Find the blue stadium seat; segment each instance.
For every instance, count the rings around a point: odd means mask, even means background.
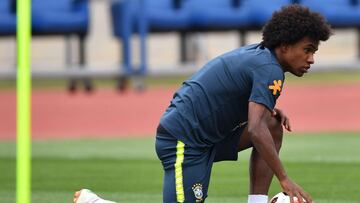
[[[148,30],[152,32],[160,32],[177,31],[187,29],[189,29],[190,23],[190,17],[189,12],[182,9],[180,7],[182,0],[113,0],[111,6],[111,11],[113,23],[114,33],[116,36],[120,36],[124,35],[126,29],[130,29],[131,33],[135,33],[139,32],[139,28],[140,18],[146,21],[144,25],[146,24]],[[175,8],[177,4],[179,7]]]
[[[315,0],[317,1],[311,0],[302,0],[299,2],[303,5],[307,6],[311,9],[315,11],[319,12],[324,15],[330,24],[334,27],[356,27],[360,26],[360,4],[358,1],[350,0]]]
[[[58,34],[62,35],[69,34],[86,35],[88,31],[89,23],[89,14],[88,1],[86,0],[32,0],[32,28],[34,34],[44,34],[48,35],[53,34]]]
[[[11,8],[15,5],[12,5],[13,1],[14,0],[0,0],[0,35],[4,36],[9,35],[15,35],[16,33],[16,16],[14,8]]]
[[[250,10],[246,8],[241,5],[241,0],[236,1],[232,0],[209,0],[205,1],[201,0],[184,0],[182,6],[185,10],[190,11],[191,15],[191,29],[198,30],[204,30],[206,31],[211,30],[215,30],[240,29],[251,25],[251,15]]]
[[[144,4],[146,11],[146,18],[150,31],[155,32],[170,31],[174,31],[189,30],[191,21],[190,11],[186,9],[183,9],[183,3],[179,0],[177,4],[175,0],[144,0]]]
[[[278,10],[282,7],[290,4],[294,2],[291,0],[243,0],[242,2],[242,6],[247,8],[252,11],[251,12],[251,18],[252,24],[254,28],[259,29],[270,19],[274,11]]]

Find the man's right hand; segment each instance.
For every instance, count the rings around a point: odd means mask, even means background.
[[[290,203],[294,203],[294,197],[296,197],[299,201],[301,203],[312,203],[312,200],[310,195],[306,192],[298,185],[289,178],[284,178],[286,179],[280,180],[280,184],[284,192],[288,194],[290,198]]]

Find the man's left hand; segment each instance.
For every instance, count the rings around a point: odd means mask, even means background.
[[[286,130],[290,132],[292,131],[289,118],[286,116],[282,110],[275,108],[274,109],[272,112],[272,116],[273,116],[283,125]]]

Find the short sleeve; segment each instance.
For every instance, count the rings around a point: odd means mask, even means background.
[[[275,106],[277,98],[280,96],[283,87],[284,79],[284,74],[280,67],[274,64],[265,65],[258,67],[252,71],[252,88],[249,100],[249,102],[253,102],[264,105],[266,107],[270,110],[273,110]]]

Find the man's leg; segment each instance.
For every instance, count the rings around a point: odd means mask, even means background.
[[[163,203],[170,203],[180,202],[189,203],[200,203],[206,200],[212,166],[215,154],[214,148],[209,148],[206,150],[203,148],[199,149],[193,148],[174,138],[169,135],[161,134],[158,133],[156,140],[156,152],[163,165],[164,172],[163,195]]]
[[[251,154],[249,170],[250,176],[250,186],[249,190],[250,198],[259,199],[263,199],[267,198],[268,191],[273,177],[273,173],[264,160],[260,156],[256,149],[254,147]],[[279,152],[281,147],[283,134],[283,129],[279,121],[273,116],[268,122],[268,126],[274,141],[277,151]],[[246,127],[240,139],[240,143],[239,144],[238,151],[241,151],[250,147],[252,147],[252,142],[251,144],[250,138],[247,132],[247,128]],[[248,201],[252,203],[252,200]],[[256,195],[258,196],[251,196]]]

